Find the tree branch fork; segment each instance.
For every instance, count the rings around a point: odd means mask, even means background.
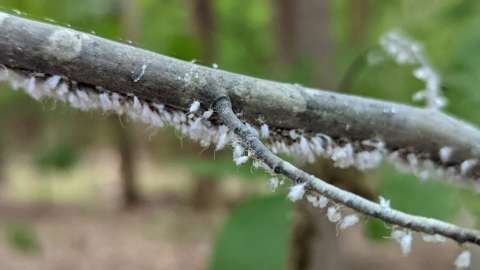
[[[230,101],[228,97],[222,97],[216,101],[213,107],[215,111],[226,126],[236,134],[244,147],[254,154],[253,156],[263,162],[273,173],[283,175],[292,180],[294,184],[305,184],[307,189],[317,192],[342,205],[346,206],[366,215],[378,218],[390,224],[397,225],[401,227],[428,234],[436,234],[444,236],[454,240],[459,243],[469,242],[480,246],[480,232],[475,230],[467,229],[441,221],[429,218],[407,214],[387,207],[383,207],[376,203],[372,202],[352,193],[336,187],[299,169],[290,163],[281,159],[270,151],[260,140],[257,134],[244,124],[236,115],[233,111]]]
[[[353,209],[361,213],[410,230],[445,236],[461,243],[469,242],[480,245],[480,232],[433,219],[406,214],[370,201],[329,184],[297,168],[290,163],[279,158],[274,152],[308,152],[307,159],[312,155],[328,154],[332,159],[338,158],[345,165],[351,166],[359,155],[371,157],[370,152],[362,150],[360,143],[373,137],[380,138],[386,149],[377,149],[382,156],[384,152],[394,153],[411,167],[423,162],[434,168],[441,167],[450,172],[474,179],[480,176],[480,131],[471,125],[442,113],[389,102],[340,94],[254,78],[200,66],[164,56],[62,27],[26,19],[0,12],[0,63],[5,69],[0,75],[0,80],[7,80],[13,85],[25,89],[33,98],[50,97],[61,100],[81,109],[99,108],[121,114],[127,113],[131,118],[159,127],[169,123],[204,145],[215,143],[218,150],[230,142],[229,132],[233,132],[243,146],[275,174],[284,175],[296,184],[304,185],[308,192],[318,193],[335,202]],[[194,100],[200,101],[202,116],[190,118],[186,112]],[[273,152],[262,143],[256,130],[251,128],[262,126],[262,136],[267,133]],[[452,149],[446,159],[440,150],[445,147]],[[214,109],[219,121],[212,121],[210,108]],[[339,145],[335,140],[349,140],[352,144]],[[238,118],[233,109],[242,114],[242,119],[247,125]],[[263,132],[263,126],[269,127],[270,132]],[[357,156],[353,155],[357,148],[361,149]]]

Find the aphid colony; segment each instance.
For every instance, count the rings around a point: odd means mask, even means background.
[[[193,100],[187,111],[175,110],[159,103],[144,102],[134,95],[123,95],[109,91],[101,87],[91,87],[79,84],[57,75],[49,76],[42,74],[26,74],[0,66],[0,81],[8,81],[13,90],[22,89],[34,99],[39,100],[45,97],[64,102],[75,108],[86,111],[96,109],[100,109],[106,112],[113,112],[121,115],[126,114],[132,119],[159,128],[170,125],[205,147],[214,144],[216,150],[220,150],[230,143],[233,148],[233,159],[236,165],[241,165],[247,162],[251,156],[236,139],[233,133],[224,125],[217,125],[209,121],[214,112],[210,109],[202,110],[200,101]],[[381,140],[375,139],[358,142],[338,143],[325,134],[306,134],[296,130],[287,131],[288,136],[282,137],[265,123],[260,124],[258,129],[246,123],[252,130],[269,145],[273,153],[285,153],[307,162],[313,162],[319,157],[332,159],[336,167],[345,168],[354,166],[362,170],[375,168],[384,160],[391,162],[401,169],[412,172],[424,179],[432,174],[446,176],[450,178],[460,178],[467,175],[477,163],[477,160],[466,160],[458,167],[444,168],[427,159],[421,159],[412,153],[405,154],[400,151],[389,152]],[[289,188],[288,197],[293,202],[305,198],[316,208],[327,208],[326,214],[329,221],[336,223],[341,230],[351,227],[360,221],[360,217],[356,214],[342,215],[340,207],[334,203],[328,207],[330,200],[324,196],[307,193],[305,189],[306,183],[299,183]],[[391,237],[399,243],[403,254],[410,254],[412,239],[411,231],[404,229],[393,229]],[[458,269],[467,268],[470,262],[470,255],[469,251],[463,251],[454,263]],[[448,147],[443,147],[438,151],[442,162],[447,163],[453,150]],[[439,235],[424,235],[423,239],[427,242],[442,242],[446,239]],[[269,181],[270,188],[274,190],[278,188],[282,181],[273,176]],[[390,208],[390,201],[380,197],[380,207]],[[141,76],[134,78],[140,80],[147,66],[142,68]],[[258,166],[264,167],[259,161],[254,160]]]

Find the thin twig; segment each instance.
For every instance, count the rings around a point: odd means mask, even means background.
[[[309,188],[321,194],[338,203],[349,207],[368,216],[376,217],[390,224],[396,225],[416,231],[431,234],[438,234],[454,240],[459,243],[469,242],[480,245],[480,231],[464,228],[438,220],[404,213],[400,211],[385,207],[327,183],[297,168],[289,162],[283,160],[274,154],[261,142],[256,134],[239,119],[233,111],[231,103],[228,97],[222,97],[217,100],[214,105],[214,110],[226,126],[235,133],[243,146],[253,153],[254,157],[261,161],[270,169],[275,173],[283,175],[290,179],[295,183],[306,183],[306,188]]]

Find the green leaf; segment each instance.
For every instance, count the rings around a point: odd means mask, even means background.
[[[364,227],[364,233],[367,238],[371,240],[378,241],[382,241],[386,239],[386,236],[389,236],[391,233],[391,229],[382,221],[378,219],[374,218],[373,219],[369,219],[366,223]]]
[[[178,34],[171,36],[167,43],[166,54],[181,59],[188,61],[198,58],[201,54],[201,45],[198,39],[194,37],[184,34]]]
[[[6,226],[6,237],[7,241],[12,248],[18,251],[31,254],[40,252],[40,243],[36,233],[33,226],[26,224],[10,224]]]
[[[379,194],[391,202],[392,208],[411,214],[419,215],[449,221],[453,221],[462,204],[461,190],[457,187],[440,180],[430,180],[423,182],[419,181],[418,178],[412,175],[398,172],[389,167],[385,167],[383,180],[379,185]],[[384,222],[377,219],[370,219],[366,224],[364,228],[365,235],[370,239],[376,241],[380,241],[390,234],[390,229]],[[480,207],[477,212],[480,213]]]
[[[461,196],[462,202],[466,209],[472,214],[475,219],[475,227],[478,228],[480,227],[480,197],[477,191],[474,191],[470,189],[465,189],[461,190]]]
[[[290,216],[292,208],[292,204],[287,201],[283,195],[278,194],[269,197],[253,198],[241,204],[233,209],[217,239],[210,269],[214,270],[218,269],[241,270],[247,269],[252,270],[281,269],[285,268],[291,221]]]
[[[187,158],[178,160],[178,162],[185,164],[188,168],[194,175],[198,175],[206,177],[217,178],[220,180],[224,177],[233,175],[237,175],[247,180],[252,180],[257,179],[260,177],[266,178],[269,175],[262,169],[253,169],[251,160],[247,163],[237,167],[231,159],[225,159],[219,158],[215,159],[203,158],[191,157]]]
[[[415,176],[407,174],[400,173],[389,168],[385,170],[384,180],[380,187],[380,194],[390,201],[393,208],[413,214],[425,216],[445,220],[452,220],[459,209],[461,204],[457,188],[449,184],[444,181],[430,180],[421,183]]]
[[[39,168],[45,170],[52,169],[61,171],[65,171],[73,167],[77,163],[78,159],[78,153],[73,145],[69,144],[57,144],[52,147],[40,152],[36,158],[36,163]]]

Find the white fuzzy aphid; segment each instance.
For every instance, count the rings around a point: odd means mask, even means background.
[[[462,162],[460,166],[460,170],[462,175],[466,175],[478,164],[478,160],[474,159],[470,159]]]
[[[439,151],[439,156],[442,162],[445,163],[449,162],[453,152],[453,149],[450,147],[444,146],[446,147],[442,147]]]
[[[383,160],[385,156],[385,143],[380,140],[362,140],[362,145],[374,148],[373,150],[367,151],[362,151],[354,154],[355,160],[355,166],[361,170],[366,170],[378,167]]]
[[[416,54],[420,50],[421,46],[416,42],[404,36],[397,31],[391,31],[382,36],[380,40],[380,44],[387,53],[399,64],[416,64],[418,60]]]
[[[426,61],[426,59],[423,60],[422,66],[416,69],[413,74],[418,80],[424,81],[426,88],[414,94],[413,99],[417,101],[425,100],[427,103],[427,107],[434,109],[441,109],[446,105],[447,101],[445,97],[441,96],[441,82],[440,77]]]
[[[200,107],[200,102],[196,100],[191,103],[193,104],[191,104],[189,109],[189,113],[193,113],[198,111]]]
[[[238,143],[234,143],[232,144],[233,148],[233,158],[236,158],[244,155],[245,149]]]
[[[315,156],[310,146],[310,144],[304,136],[302,135],[300,138],[299,146],[299,150],[301,153],[301,154],[307,162],[312,163],[315,161]]]
[[[291,139],[295,140],[297,139],[299,135],[298,136],[297,132],[293,129],[289,131],[289,135],[291,138]]]
[[[287,196],[292,202],[295,202],[302,199],[305,193],[305,187],[306,183],[300,183],[291,187]]]
[[[312,204],[313,207],[318,207],[318,197],[314,195],[309,194],[305,196],[307,197],[306,198],[309,203]]]
[[[316,136],[311,138],[311,147],[316,156],[323,156],[326,152],[326,151],[323,145],[324,141],[321,136]]]
[[[386,209],[390,209],[390,200],[383,198],[385,197],[379,196],[379,204],[382,208]]]
[[[345,168],[349,167],[354,164],[354,153],[352,145],[348,143],[341,147],[335,147],[331,156],[331,158],[334,162],[334,165],[340,168]]]
[[[0,82],[7,81],[9,78],[9,70],[4,66],[0,64]],[[1,14],[0,12],[0,16],[1,18]]]
[[[213,110],[208,110],[204,112],[202,116],[203,119],[208,119],[206,120],[210,119],[210,118],[213,114]]]
[[[411,153],[409,153],[406,158],[408,163],[413,170],[417,169],[419,166],[419,160],[416,155],[417,154]]]
[[[262,169],[272,174],[273,174],[273,173],[269,166],[262,161],[258,159],[254,159],[252,163],[252,166],[256,169]]]
[[[30,96],[36,100],[40,100],[45,94],[45,92],[40,89],[36,86],[37,82],[36,83],[36,78],[32,76],[28,79],[27,79],[26,83],[25,90]]]
[[[228,142],[229,142],[228,129],[229,128],[224,125],[221,125],[219,128],[218,133],[219,131],[216,148],[215,150],[217,151],[223,149]]]
[[[428,234],[424,234],[423,236],[422,234],[422,238],[425,242],[434,243],[441,243],[446,242],[447,239],[443,236],[438,234],[432,234],[434,235]]]
[[[233,143],[233,159],[236,165],[238,166],[243,164],[247,162],[249,159],[248,155],[245,155],[245,149],[238,143]]]
[[[378,167],[381,162],[382,162],[384,155],[384,154],[378,151],[374,150],[375,151],[364,151],[360,152],[355,155],[355,165],[361,170],[365,170],[372,169]]]
[[[330,206],[327,210],[327,217],[329,221],[333,223],[337,223],[342,217],[341,213],[339,212],[337,207],[335,206]]]
[[[247,156],[243,156],[236,158],[234,161],[236,166],[239,166],[245,163],[249,160],[249,157]]]
[[[319,196],[309,194],[309,195],[306,196],[307,201],[310,202],[313,207],[319,208],[323,208],[327,206],[329,199],[324,196],[321,195]]]
[[[110,110],[112,107],[112,103],[108,94],[106,93],[101,93],[99,96],[100,104],[103,110],[106,111]],[[142,114],[144,113],[142,108]]]
[[[269,127],[268,125],[264,123],[264,124],[261,125],[260,130],[260,134],[262,138],[269,138],[270,134]]]
[[[403,255],[407,255],[411,252],[412,240],[412,234],[410,231],[400,230],[393,230],[391,234],[391,237],[399,243]]]
[[[321,208],[325,208],[327,205],[329,201],[329,199],[328,198],[324,196],[320,196],[318,200],[318,206]]]
[[[279,186],[280,186],[280,182],[278,178],[276,177],[271,177],[268,182],[268,186],[272,191],[276,191]]]
[[[466,250],[464,250],[458,255],[454,263],[455,266],[457,270],[465,269],[469,267],[471,263],[471,255],[470,251]]]
[[[358,215],[354,214],[350,214],[350,215],[345,216],[340,223],[339,228],[342,230],[346,229],[358,223],[359,222],[359,218]]]

